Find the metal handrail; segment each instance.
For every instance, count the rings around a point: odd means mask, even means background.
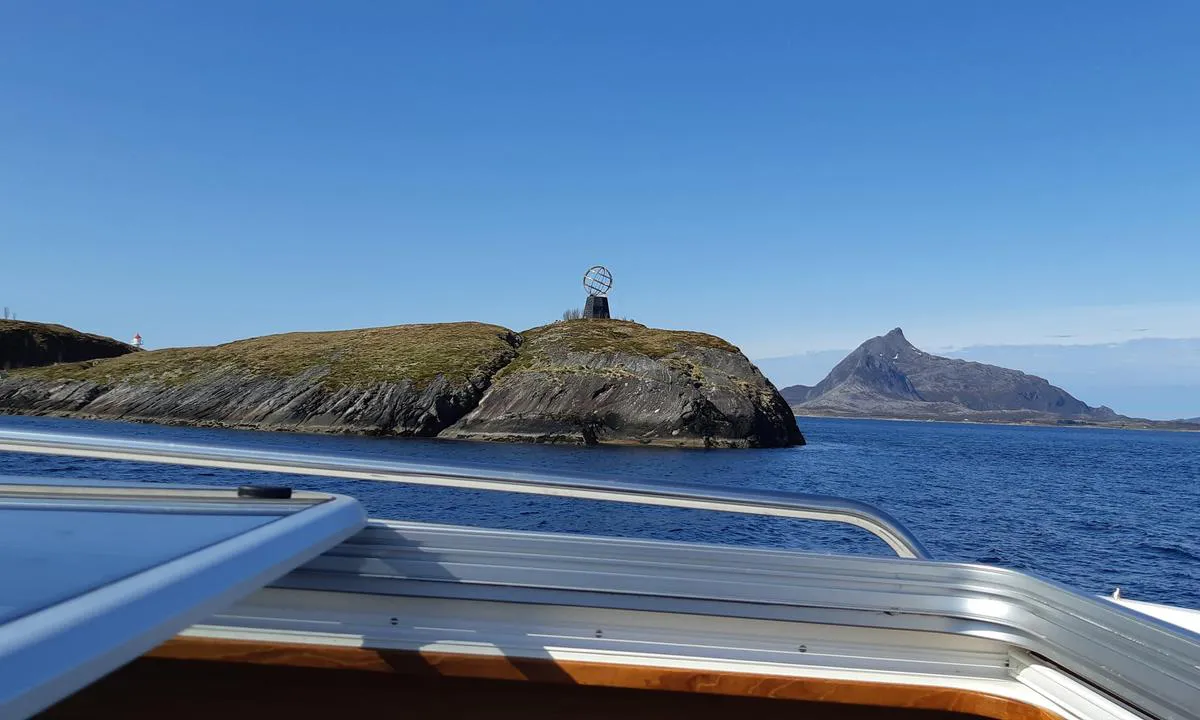
[[[856,526],[883,540],[899,557],[929,559],[930,555],[919,540],[896,519],[869,504],[836,497],[774,491],[733,489],[681,483],[568,478],[497,471],[481,471],[317,455],[49,433],[0,430],[0,451],[160,463],[448,487],[621,502],[646,505],[701,509],[832,522]]]

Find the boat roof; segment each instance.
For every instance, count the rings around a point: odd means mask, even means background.
[[[345,597],[417,597],[437,601],[472,601],[797,622],[808,624],[924,632],[996,640],[1061,668],[1083,683],[1103,690],[1140,714],[1162,718],[1197,718],[1195,698],[1200,697],[1200,636],[1157,619],[1026,574],[994,567],[932,560],[923,545],[895,519],[869,505],[840,498],[680,484],[555,477],[454,468],[417,466],[355,458],[8,431],[0,429],[0,451],[26,452],[497,491],[764,515],[847,524],[871,532],[895,551],[896,558],[835,556],[787,551],[494,530],[374,520],[348,542],[336,543],[362,526],[362,510],[351,499],[334,497],[258,526],[213,528],[211,538],[239,530],[244,532],[131,577],[139,577],[217,548],[255,538],[324,508],[353,507],[354,523],[321,525],[322,532],[299,533],[284,552],[245,555],[243,568],[235,548],[225,558],[246,580],[221,575],[222,597],[178,603],[179,613],[127,647],[116,642],[131,631],[119,625],[96,625],[92,634],[107,634],[126,660],[186,625],[180,618],[198,619],[237,599],[237,594],[271,582],[265,593],[298,591]],[[229,490],[181,489],[171,502],[178,513],[210,505],[226,509],[218,515],[256,514],[255,506]],[[77,485],[60,487],[61,500],[136,504],[134,495],[161,492],[156,485],[126,486],[108,497]],[[0,626],[0,676],[6,683],[9,626],[55,610],[53,605]],[[136,593],[105,600],[115,614],[125,602],[137,613]],[[50,667],[73,673],[75,665],[34,655]],[[66,693],[102,673],[72,675]],[[72,653],[70,644],[50,645],[51,657]],[[317,556],[312,561],[280,578],[289,563]],[[1,502],[32,501],[29,493]],[[203,593],[204,586],[187,585],[187,592]],[[109,584],[80,597],[105,592]],[[188,552],[186,541],[173,551]]]
[[[139,655],[197,621],[239,599],[343,541],[365,526],[365,513],[355,499],[325,493],[228,489],[10,477],[0,477],[0,577],[20,580],[0,584],[0,718],[32,715]]]

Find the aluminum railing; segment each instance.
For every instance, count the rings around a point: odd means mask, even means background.
[[[121,439],[117,438],[6,430],[0,430],[0,451],[172,464],[459,488],[610,501],[647,505],[709,510],[840,523],[867,530],[885,543],[900,557],[926,559],[931,557],[920,541],[899,522],[885,512],[868,504],[842,498],[775,491],[733,489],[682,483],[567,478],[509,472],[472,470],[424,466],[354,458]]]

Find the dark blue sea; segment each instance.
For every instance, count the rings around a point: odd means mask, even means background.
[[[517,445],[180,428],[105,422],[3,417],[0,427],[43,430],[325,454],[351,453],[376,459],[606,477],[689,482],[720,486],[753,487],[842,496],[873,504],[892,513],[920,537],[937,558],[994,564],[1039,574],[1090,593],[1108,593],[1119,585],[1126,597],[1200,608],[1200,434],[1163,432],[800,418],[809,446],[776,450],[719,451]],[[887,554],[887,547],[865,532],[821,523],[631,505],[295,476],[284,481],[292,486],[351,494],[362,500],[373,517],[435,521],[496,527],[805,549],[825,552]],[[0,474],[47,475],[204,484],[281,483],[281,477],[231,471],[0,453]]]

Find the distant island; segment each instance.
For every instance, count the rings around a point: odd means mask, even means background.
[[[794,415],[778,391],[736,347],[718,337],[696,332],[658,330],[628,321],[588,319],[559,322],[518,333],[499,326],[473,322],[411,325],[325,332],[301,332],[252,338],[215,346],[147,351],[59,326],[0,320],[0,387],[0,413],[96,418],[202,426],[483,440],[707,447],[779,447],[805,444]]]
[[[61,325],[4,319],[0,319],[0,371],[103,358],[110,358],[137,351],[134,346],[103,336],[85,333]]]
[[[1122,416],[1107,407],[1092,407],[1044,379],[1012,369],[929,354],[911,345],[900,328],[867,340],[833,368],[829,375],[815,386],[793,385],[780,391],[798,415],[927,420],[1200,430],[1200,426],[1184,421],[1155,421]]]

